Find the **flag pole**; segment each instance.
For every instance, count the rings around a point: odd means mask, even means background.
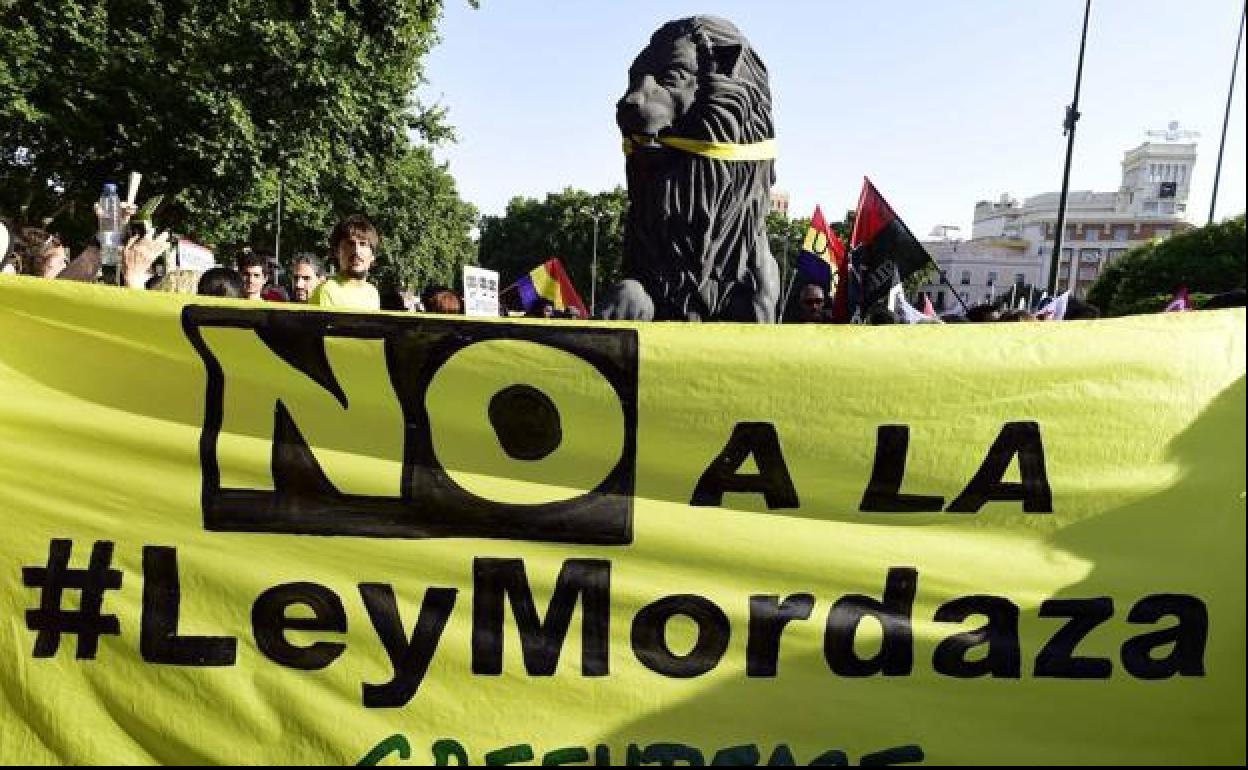
[[[1066,115],[1063,123],[1064,133],[1068,138],[1062,186],[1060,194],[1055,233],[1054,245],[1050,260],[1050,274],[1048,282],[1049,291],[1055,295],[1057,291],[1058,270],[1063,232],[1065,225],[1066,208],[1077,121],[1081,117],[1078,107],[1089,18],[1090,14],[1091,0],[1086,0],[1073,100],[1066,110]],[[1070,269],[1073,276],[1077,268],[1073,251]]]
[[[963,311],[963,315],[966,315],[969,311],[968,307],[959,294],[949,282],[945,271],[940,269],[933,260],[932,265],[936,265],[942,284],[948,286],[953,296],[961,306]],[[929,254],[929,261],[931,260]]]
[[[280,270],[281,244],[281,234],[283,213],[284,193],[284,174],[279,174],[279,191],[276,210],[274,257],[278,264]]]
[[[1215,176],[1207,225],[1212,225],[1214,222],[1216,203],[1224,150],[1235,82],[1241,41],[1244,31],[1245,16],[1248,12],[1248,2],[1245,2],[1245,6],[1241,13],[1241,22],[1236,39],[1235,53],[1232,63],[1232,69],[1222,130],[1217,161],[1215,168]]]

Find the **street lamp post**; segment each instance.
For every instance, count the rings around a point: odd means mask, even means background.
[[[593,232],[591,266],[591,285],[590,289],[591,293],[590,313],[591,317],[595,315],[596,311],[597,257],[599,226],[599,221],[605,212],[592,208],[587,208],[582,211],[593,219]]]
[[[1208,222],[1207,224],[1213,225],[1215,216],[1216,202],[1228,125],[1231,108],[1239,56],[1240,45],[1243,35],[1246,14],[1248,14],[1248,2],[1241,12],[1241,23],[1237,34],[1235,52],[1232,64],[1232,69],[1222,132],[1215,172]]]
[[[279,173],[279,193],[277,203],[275,220],[275,233],[274,258],[280,266],[281,244],[281,234],[283,213],[284,197],[284,171]]]
[[[1058,273],[1066,215],[1066,211],[1076,126],[1081,114],[1078,109],[1091,3],[1092,0],[1086,0],[1073,99],[1067,108],[1063,128],[1068,140],[1067,144],[1062,186],[1059,198],[1053,249],[1050,259],[1050,273],[1048,277],[1048,286],[1050,295],[1055,297],[1058,293]],[[1076,256],[1072,250],[1070,263],[1071,283],[1072,288],[1076,286],[1077,278],[1077,267]]]

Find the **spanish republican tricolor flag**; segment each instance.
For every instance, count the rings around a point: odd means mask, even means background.
[[[820,207],[816,207],[797,258],[797,269],[806,283],[816,284],[826,290],[834,320],[841,321],[849,320],[846,311],[847,306],[845,294],[848,265],[846,256],[847,250],[835,232],[827,224]]]
[[[559,258],[551,258],[518,280],[515,285],[525,309],[528,310],[541,299],[548,299],[560,312],[574,306],[582,319],[590,317],[587,310],[571,282]]]

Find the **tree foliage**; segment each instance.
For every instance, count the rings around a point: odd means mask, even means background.
[[[246,244],[272,244],[279,180],[284,182],[283,250],[325,251],[325,234],[338,217],[357,210],[380,220],[394,277],[441,273],[472,255],[467,235],[475,215],[458,197],[448,173],[412,141],[437,142],[452,137],[441,110],[416,103],[410,94],[422,78],[421,60],[435,41],[442,0],[0,0],[0,207],[0,213],[20,224],[46,225],[75,239],[94,229],[91,207],[104,180],[123,183],[131,170],[144,174],[144,194],[167,194],[157,222],[226,250]]]
[[[1166,293],[1141,297],[1128,303],[1116,307],[1115,315],[1121,316],[1143,314],[1147,314],[1163,312],[1174,299],[1174,293]],[[1189,293],[1188,298],[1191,306],[1198,309],[1214,295],[1206,293]]]
[[[455,285],[459,279],[462,266],[475,261],[475,247],[470,233],[477,220],[476,209],[460,199],[453,179],[444,167],[435,164],[428,148],[411,149],[392,169],[392,175],[368,197],[364,199],[365,211],[372,213],[375,222],[385,238],[374,272],[379,283],[416,288],[429,284]]]
[[[588,306],[592,296],[601,297],[604,290],[620,280],[624,218],[627,205],[627,192],[618,187],[611,191],[595,193],[569,188],[547,195],[544,200],[522,197],[512,198],[502,216],[483,216],[480,227],[479,258],[481,266],[499,271],[504,286],[509,285],[551,257],[560,258],[573,284]],[[594,249],[594,213],[599,215],[598,223],[596,288],[591,292],[591,278]]]
[[[766,225],[770,250],[779,267],[782,286],[782,292],[789,286],[790,278],[796,275],[797,256],[800,251],[805,235],[810,225],[810,219],[790,219],[781,212],[774,211],[767,214]]]
[[[1194,293],[1212,294],[1245,287],[1245,216],[1241,216],[1223,222],[1185,231],[1170,238],[1136,247],[1107,267],[1088,292],[1088,301],[1100,307],[1106,315],[1115,316],[1162,309],[1180,286]]]

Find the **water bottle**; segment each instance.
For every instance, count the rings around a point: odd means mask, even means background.
[[[103,192],[99,200],[98,237],[101,255],[101,265],[107,267],[116,267],[120,261],[122,245],[121,220],[121,207],[116,185],[112,183],[106,183],[103,188]]]

